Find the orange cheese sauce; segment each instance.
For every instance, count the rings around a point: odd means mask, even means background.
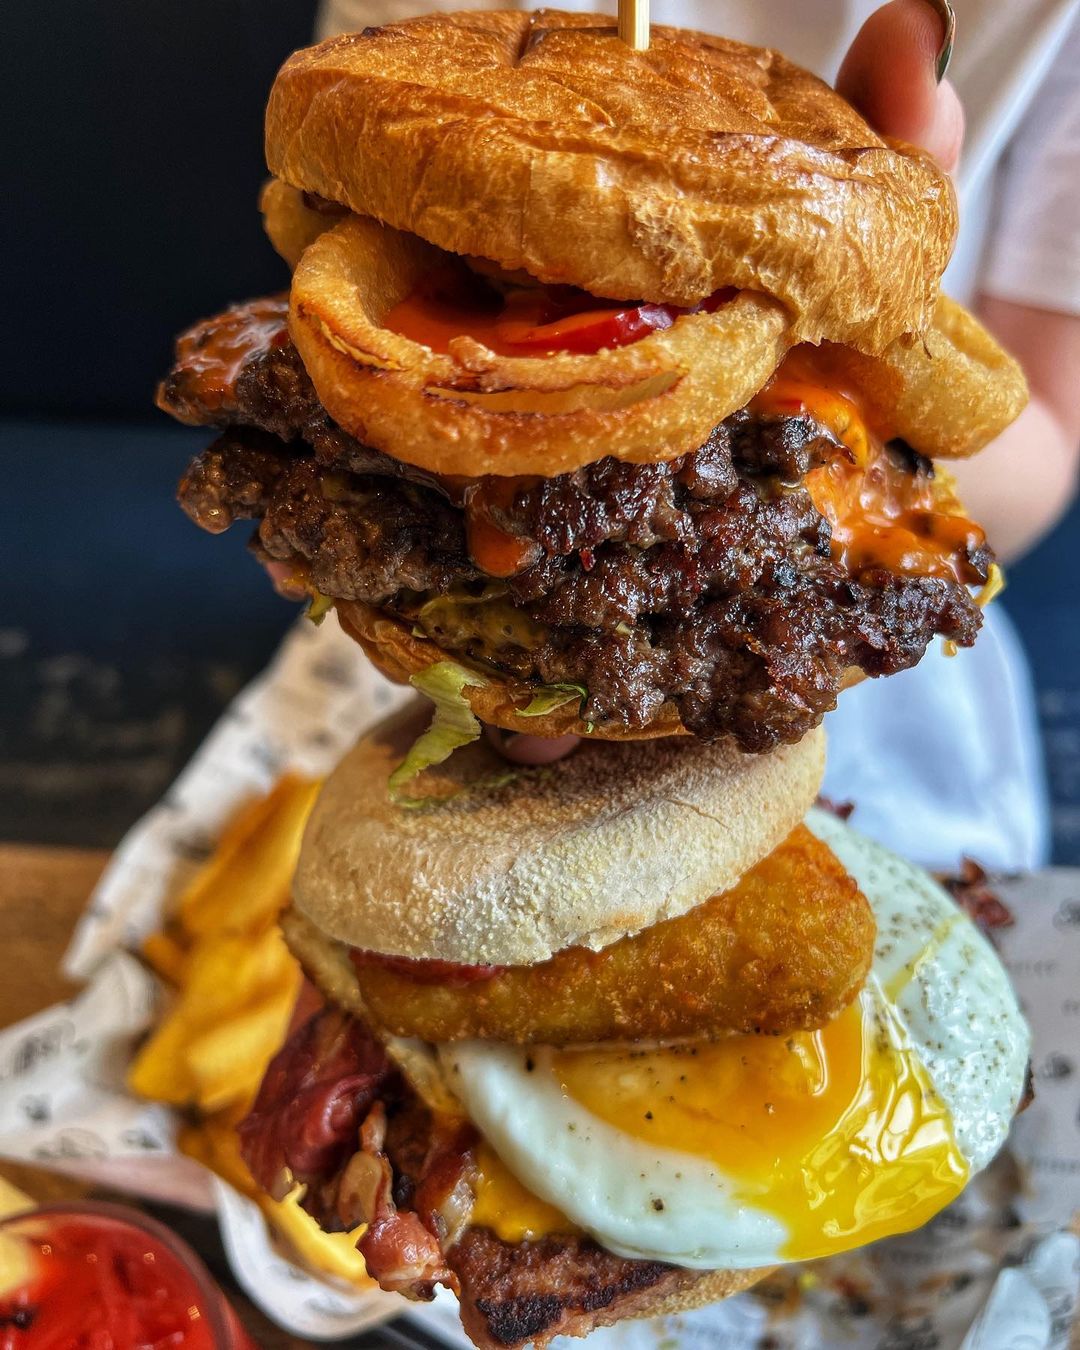
[[[505,340],[500,331],[503,307],[497,295],[478,284],[474,291],[444,289],[433,286],[419,288],[392,307],[382,321],[382,326],[443,354],[449,353],[452,340],[464,336],[470,336],[499,355],[521,355],[520,351]]]
[[[505,532],[492,517],[492,511],[509,508],[517,491],[531,480],[513,477],[502,478],[488,476],[470,485],[464,491],[464,500],[467,544],[471,556],[477,567],[492,577],[503,578],[515,575],[539,560],[541,549],[533,541]]]
[[[967,562],[968,556],[985,545],[985,531],[967,519],[949,476],[938,467],[933,475],[914,473],[891,457],[884,445],[891,433],[873,424],[856,391],[836,387],[817,367],[813,349],[796,348],[783,362],[772,379],[749,405],[752,412],[785,415],[808,414],[826,426],[847,450],[810,471],[804,483],[816,507],[831,525],[833,555],[855,574],[878,566],[904,575],[939,577],[971,585],[983,580]]]
[[[712,1043],[643,1051],[630,1048],[568,1049],[552,1053],[551,1064],[564,1096],[625,1135],[640,1141],[647,1152],[673,1150],[714,1165],[733,1188],[733,1201],[776,1216],[788,1234],[781,1256],[794,1261],[823,1256],[922,1225],[960,1192],[970,1171],[956,1144],[949,1115],[921,1063],[880,1001],[859,1000],[821,1031],[779,1037],[734,1036]],[[521,1186],[484,1146],[475,1223],[485,1224],[510,1241],[573,1230],[565,1218]]]
[[[581,1231],[555,1207],[546,1203],[525,1187],[501,1161],[489,1145],[481,1142],[476,1155],[475,1204],[470,1216],[470,1223],[476,1226],[488,1228],[504,1241],[514,1244],[525,1241],[534,1241],[552,1234],[573,1234]]]

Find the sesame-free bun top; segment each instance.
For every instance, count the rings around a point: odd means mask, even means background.
[[[460,749],[444,764],[423,773],[410,790],[426,805],[398,806],[388,796],[387,780],[430,718],[430,705],[420,701],[374,727],[326,780],[309,820],[293,885],[294,906],[327,936],[358,948],[394,955],[469,964],[533,965],[570,946],[602,947],[657,922],[680,915],[732,884],[785,839],[815,799],[823,771],[824,739],[820,730],[766,755],[744,755],[729,742],[705,745],[683,737],[631,743],[585,742],[571,756],[543,768],[521,769],[508,765],[483,739]]]
[[[791,317],[793,340],[846,342],[864,351],[880,351],[899,334],[926,329],[955,233],[955,200],[947,178],[923,151],[878,137],[859,114],[828,86],[775,52],[687,30],[654,25],[649,49],[635,52],[619,40],[610,17],[543,10],[538,12],[472,11],[426,16],[342,36],[296,53],[284,64],[272,89],[266,119],[266,153],[270,171],[286,182],[459,254],[478,256],[550,283],[570,283],[601,296],[692,306],[723,286],[758,292],[782,302]]]

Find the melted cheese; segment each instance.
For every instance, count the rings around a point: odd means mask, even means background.
[[[985,532],[966,518],[951,477],[938,467],[933,474],[912,471],[894,460],[884,446],[890,433],[872,425],[866,408],[856,392],[830,384],[826,372],[818,369],[814,349],[796,348],[783,362],[771,380],[750,404],[751,411],[767,415],[809,415],[826,427],[849,454],[838,453],[808,473],[804,484],[816,507],[830,524],[832,555],[854,574],[879,566],[904,575],[940,577],[971,585],[982,580],[968,560],[986,545]]]
[[[476,1160],[475,1203],[470,1216],[470,1224],[489,1229],[505,1242],[515,1244],[525,1241],[533,1241],[551,1234],[573,1234],[581,1231],[555,1207],[540,1199],[516,1178],[485,1142],[477,1150]]]

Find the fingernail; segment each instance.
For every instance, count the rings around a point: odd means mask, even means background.
[[[954,9],[950,0],[925,0],[942,20],[944,31],[943,39],[938,51],[935,72],[937,83],[940,84],[944,78],[951,62],[955,42],[956,18]]]

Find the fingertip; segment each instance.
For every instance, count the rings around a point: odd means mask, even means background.
[[[891,0],[869,16],[858,33],[841,66],[836,87],[865,117],[880,134],[909,142],[926,149],[943,163],[947,155],[953,165],[958,156],[963,124],[955,91],[945,84],[938,86],[936,72],[939,51],[944,33],[941,18],[925,0]]]
[[[947,173],[955,172],[959,161],[963,144],[965,128],[965,115],[960,96],[950,81],[944,80],[937,90],[936,106],[930,138],[925,147]]]

